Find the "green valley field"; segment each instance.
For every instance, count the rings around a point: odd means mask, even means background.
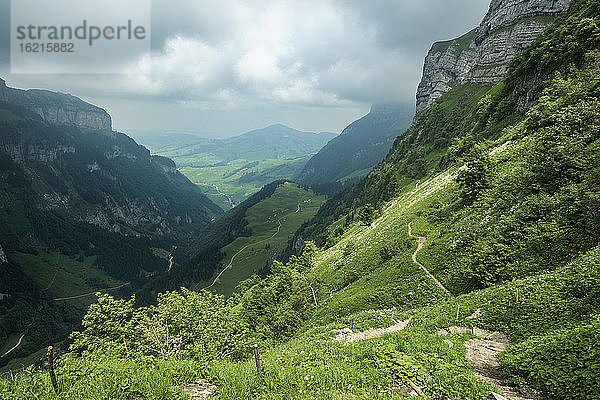
[[[208,197],[225,210],[230,209],[258,191],[265,185],[275,180],[286,179],[292,180],[297,176],[313,154],[318,152],[335,134],[326,132],[316,133],[299,131],[280,124],[276,124],[226,139],[208,139],[186,135],[182,136],[182,143],[175,140],[181,136],[173,135],[173,140],[177,144],[164,144],[168,134],[159,135],[159,140],[152,136],[145,136],[142,132],[138,136],[143,144],[146,139],[151,144],[150,148],[154,153],[173,159],[181,172],[193,182],[197,184]]]

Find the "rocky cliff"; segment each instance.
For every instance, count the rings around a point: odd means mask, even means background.
[[[96,264],[111,276],[126,280],[137,279],[147,271],[163,271],[167,264],[160,253],[153,252],[153,248],[170,249],[175,245],[184,250],[208,223],[223,211],[203,195],[200,189],[181,174],[170,159],[152,157],[149,151],[124,134],[116,132],[86,130],[61,123],[96,129],[110,128],[110,121],[103,118],[104,111],[71,96],[37,91],[22,91],[9,89],[9,102],[0,102],[0,195],[3,204],[0,208],[0,265],[3,253],[9,255],[16,251],[31,251],[39,246],[55,249],[65,254],[96,256]],[[17,107],[14,103],[29,101],[39,103],[41,119],[31,111],[34,107]],[[68,104],[76,107],[75,114],[47,114],[52,109],[66,112]]]
[[[0,79],[0,101],[8,101],[7,94],[7,89],[5,81],[1,78]]]
[[[422,79],[417,91],[417,114],[423,111],[454,85],[469,82],[480,84],[495,83],[505,74],[507,63],[518,53],[525,49],[560,13],[569,7],[570,0],[492,0],[488,13],[477,28],[459,38],[449,41],[434,43],[425,60]]]
[[[87,103],[76,97],[71,95],[41,90],[23,90],[7,87],[5,81],[0,78],[0,101],[5,101],[20,105],[37,114],[47,123],[74,125],[80,128],[99,130],[108,130],[112,129],[112,123],[110,115],[103,109]]]

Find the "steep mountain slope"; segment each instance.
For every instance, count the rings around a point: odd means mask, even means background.
[[[309,157],[323,147],[335,134],[325,132],[317,133],[299,131],[279,124],[248,132],[241,135],[225,139],[206,139],[198,138],[194,143],[174,144],[153,149],[158,154],[172,158],[182,173],[199,186],[216,203],[227,209],[242,201],[268,183],[277,180],[294,178],[305,164]],[[173,140],[191,140],[187,137],[174,137]]]
[[[157,271],[165,271],[168,265],[167,256],[174,246],[184,250],[201,229],[220,213],[220,209],[203,195],[200,190],[176,170],[174,162],[164,157],[155,157],[124,134],[110,130],[110,118],[104,111],[71,96],[41,91],[22,91],[8,88],[8,102],[0,102],[0,223],[1,269],[6,274],[0,285],[0,292],[9,296],[0,300],[4,311],[0,319],[0,338],[3,344],[9,333],[25,333],[24,350],[39,346],[62,331],[61,321],[66,318],[72,321],[93,298],[66,300],[66,311],[59,312],[63,306],[52,299],[75,296],[126,283],[138,287]]]
[[[355,182],[369,173],[373,167],[385,158],[397,136],[403,134],[405,129],[409,126],[414,114],[414,108],[393,104],[386,105],[374,105],[368,114],[345,128],[341,134],[333,139],[315,155],[308,162],[297,178],[300,183],[314,187],[318,190],[327,193],[335,193],[343,187]]]
[[[417,94],[417,114],[421,113],[443,94],[456,85],[465,83],[492,84],[497,83],[507,70],[507,63],[517,54],[524,50],[560,13],[568,8],[570,0],[539,0],[533,1],[511,0],[495,0],[491,2],[489,11],[478,28],[454,40],[435,43],[426,57],[423,70],[423,78],[418,87]]]
[[[522,112],[535,104],[545,83],[555,71],[567,72],[569,63],[581,65],[585,51],[594,48],[593,28],[584,17],[571,16],[569,21],[561,20],[559,25],[552,25],[545,33],[507,65],[501,68],[508,72],[492,90],[490,83],[471,83],[466,79],[461,84],[457,81],[437,94],[449,91],[442,102],[422,118],[416,118],[410,130],[403,139],[397,141],[385,164],[356,185],[328,201],[316,216],[314,223],[308,224],[299,231],[294,243],[307,237],[324,244],[329,234],[326,227],[351,210],[368,205],[377,206],[392,198],[405,185],[434,171],[442,171],[466,151],[478,138],[479,132],[486,130],[488,137],[495,137],[506,126],[522,118]],[[492,2],[484,21],[507,18],[506,11],[513,2],[512,1]],[[475,30],[454,41],[444,43],[454,46],[466,47],[479,31]],[[422,83],[432,81],[439,77],[439,69],[425,67]],[[498,42],[497,52],[508,54],[502,42]],[[540,7],[549,7],[545,2],[527,2],[528,7],[538,3]],[[510,21],[521,21],[519,13],[511,14]],[[440,70],[447,71],[447,66],[441,65]],[[527,14],[532,10],[519,8]],[[594,12],[586,9],[581,14]],[[552,3],[564,7],[561,2]],[[418,93],[417,102],[421,101]]]
[[[598,334],[597,318],[600,312],[598,279],[594,275],[598,268],[597,247],[600,242],[600,196],[597,183],[600,163],[600,71],[597,60],[600,49],[600,5],[594,1],[573,1],[568,13],[558,18],[532,46],[510,63],[507,74],[496,86],[467,84],[457,85],[417,117],[412,128],[398,140],[388,158],[355,188],[328,202],[311,222],[303,227],[296,238],[314,238],[325,248],[316,254],[315,265],[306,278],[313,283],[319,302],[310,324],[329,322],[363,310],[390,308],[406,310],[436,302],[449,315],[448,296],[411,258],[416,240],[409,236],[409,228],[427,240],[417,259],[454,295],[464,295],[455,304],[475,300],[476,307],[454,309],[456,322],[460,313],[487,313],[481,322],[506,331],[519,345],[503,356],[507,366],[557,396],[571,398],[593,398],[597,390],[590,380],[579,380],[578,367],[585,377],[599,373],[597,362],[579,366],[561,354],[577,354],[579,341]],[[507,322],[506,301],[498,298],[485,305],[495,291],[516,293],[516,300],[524,322]],[[564,281],[578,267],[583,273],[564,286],[558,299],[548,291],[545,281]],[[529,95],[545,88],[532,109],[519,113],[525,83],[532,89]],[[551,78],[553,71],[568,71],[565,62],[578,67],[548,80],[535,80],[541,87],[534,88],[528,80],[530,70]],[[577,339],[563,346],[558,341],[571,335]],[[547,353],[550,348],[561,349],[559,356]],[[542,364],[527,364],[532,360],[543,360]],[[566,288],[586,286],[584,291]]]

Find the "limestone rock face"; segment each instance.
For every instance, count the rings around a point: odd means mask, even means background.
[[[54,146],[32,145],[28,145],[21,143],[0,143],[0,150],[5,151],[12,160],[17,163],[22,163],[28,161],[34,161],[48,163],[54,161],[62,154],[75,153],[75,147],[71,146],[58,145]]]
[[[46,122],[51,124],[70,125],[74,125],[80,128],[98,130],[112,130],[112,123],[110,115],[103,109],[87,103],[76,97],[71,95],[41,90],[23,90],[7,87],[5,81],[0,78],[0,101],[5,101],[19,105],[37,114]]]
[[[7,258],[5,254],[1,245],[0,246],[0,264],[5,263],[7,262]]]
[[[0,78],[0,101],[8,101],[7,96],[7,89],[6,84],[4,80]]]
[[[569,8],[570,0],[492,0],[488,13],[477,28],[459,38],[450,41],[434,43],[425,60],[422,79],[417,91],[417,114],[423,111],[444,93],[450,90],[453,85],[469,82],[479,84],[494,84],[505,74],[507,63],[536,39],[553,20],[557,15]]]

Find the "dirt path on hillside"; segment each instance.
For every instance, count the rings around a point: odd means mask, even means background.
[[[128,282],[118,286],[112,287],[111,288],[99,289],[93,292],[86,293],[78,295],[67,297],[55,298],[52,300],[57,301],[71,300],[90,296],[94,296],[99,292],[106,292],[116,290],[131,284]]]
[[[406,320],[398,322],[396,324],[386,328],[375,328],[369,329],[365,331],[359,332],[354,332],[348,328],[338,330],[334,339],[336,341],[344,341],[351,342],[360,341],[368,339],[380,337],[384,335],[401,331],[405,329],[409,324],[412,318],[412,317]]]
[[[439,330],[434,334],[445,336],[453,334],[471,333],[478,337],[464,342],[466,350],[466,358],[473,368],[478,377],[494,385],[496,391],[492,393],[491,399],[500,400],[545,400],[544,396],[526,383],[515,385],[508,381],[500,368],[498,355],[509,347],[511,343],[507,335],[501,332],[490,331],[482,329],[453,326],[449,328]],[[354,333],[350,328],[335,330],[334,341],[351,342],[360,341],[379,337],[404,330],[411,322],[412,317],[406,320],[398,322],[394,325],[387,328],[378,328]],[[455,345],[449,340],[443,340],[450,346]]]
[[[417,248],[413,254],[412,257],[413,262],[419,266],[436,284],[439,287],[447,293],[451,297],[455,297],[446,287],[442,285],[440,281],[432,274],[429,271],[425,266],[418,261],[416,257],[418,253],[424,245],[426,241],[426,236],[415,236],[412,234],[412,230],[411,226],[412,222],[409,222],[408,227],[408,235],[413,238],[417,239],[417,244],[418,242]]]
[[[0,357],[1,358],[5,357],[7,355],[20,346],[25,335],[23,334],[22,334],[15,345],[3,354]]]
[[[224,272],[231,268],[232,268],[234,259],[243,251],[250,246],[254,246],[262,243],[275,237],[280,231],[282,225],[280,220],[278,220],[278,226],[276,232],[271,236],[258,242],[249,243],[243,247],[231,257],[229,264],[220,272],[210,285],[202,289],[205,290],[209,289],[217,283]]]
[[[544,396],[526,383],[522,383],[518,385],[514,385],[509,382],[501,371],[499,362],[498,355],[509,347],[511,343],[509,337],[503,333],[485,330],[477,328],[455,327],[451,327],[437,332],[438,335],[447,335],[451,333],[472,333],[478,337],[464,343],[466,348],[466,358],[473,367],[478,377],[486,381],[491,383],[496,387],[497,393],[493,393],[495,399],[500,400],[504,399],[509,400],[543,400]]]

